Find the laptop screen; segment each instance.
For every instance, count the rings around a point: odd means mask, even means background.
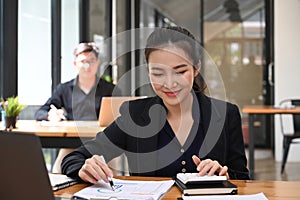
[[[0,168],[0,175],[1,179],[0,184],[0,199],[15,200],[19,199],[42,200],[50,200],[54,199],[54,195],[50,183],[39,139],[36,135],[25,133],[0,132],[0,157],[1,161]]]

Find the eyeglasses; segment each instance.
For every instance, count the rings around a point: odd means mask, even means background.
[[[77,62],[79,66],[87,69],[88,68],[92,65],[96,63],[96,59],[89,59],[91,60],[86,60],[76,61],[76,64]]]

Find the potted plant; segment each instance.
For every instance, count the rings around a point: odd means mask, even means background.
[[[1,104],[2,109],[4,110],[5,118],[5,124],[6,128],[16,128],[16,121],[19,114],[26,106],[19,103],[18,97],[16,97],[12,96],[14,97],[9,97],[5,102],[4,99],[2,99]]]

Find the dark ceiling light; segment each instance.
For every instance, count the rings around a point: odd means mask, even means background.
[[[235,0],[226,0],[223,5],[223,8],[224,6],[226,12],[229,14],[229,20],[233,22],[242,22],[242,19],[240,15],[239,5],[237,1]]]

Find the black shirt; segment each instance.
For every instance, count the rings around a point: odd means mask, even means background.
[[[65,110],[67,120],[94,120],[98,119],[100,110],[101,102],[102,97],[115,95],[116,96],[121,96],[120,90],[115,85],[104,80],[100,78],[98,79],[97,83],[91,90],[88,94],[84,92],[78,87],[77,82],[78,77],[62,84],[59,84],[53,94],[41,108],[36,112],[35,117],[36,120],[48,120],[48,112],[50,109],[50,105],[52,104],[59,109],[62,108]]]
[[[159,143],[159,148],[166,147],[168,142],[170,146],[170,151],[167,151],[162,154],[158,154],[158,166],[166,166],[156,171],[156,176],[166,176],[171,177],[175,174],[180,173],[188,173],[197,172],[196,167],[197,167],[194,163],[192,159],[193,154],[198,156],[198,154],[203,141],[203,134],[204,136],[202,125],[194,122],[189,135],[185,143],[182,146],[177,139],[171,127],[167,121],[164,127],[167,134],[160,134],[158,139]],[[171,162],[167,162],[170,158],[174,160]],[[177,159],[174,159],[174,156],[177,156]]]

